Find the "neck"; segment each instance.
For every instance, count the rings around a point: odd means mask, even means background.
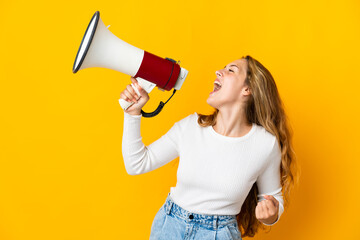
[[[213,126],[214,130],[220,134],[225,136],[234,137],[240,137],[248,133],[252,127],[252,123],[249,123],[247,120],[244,108],[240,107],[237,109],[219,109],[216,120],[216,125]]]

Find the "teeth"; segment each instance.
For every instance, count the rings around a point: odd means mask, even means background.
[[[214,83],[215,84],[219,86],[217,87],[221,87],[222,86],[220,82],[216,80]]]

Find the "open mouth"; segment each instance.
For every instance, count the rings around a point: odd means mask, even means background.
[[[216,80],[214,83],[214,88],[213,92],[210,93],[212,93],[216,92],[220,90],[222,86],[221,83]]]

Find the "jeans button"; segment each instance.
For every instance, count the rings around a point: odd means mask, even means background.
[[[192,219],[195,217],[191,214],[190,216],[189,214],[189,218]]]

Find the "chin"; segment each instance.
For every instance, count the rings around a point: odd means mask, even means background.
[[[210,96],[206,101],[210,106],[214,108],[218,108],[218,107],[214,102],[214,100],[213,102],[211,98],[210,100]]]

